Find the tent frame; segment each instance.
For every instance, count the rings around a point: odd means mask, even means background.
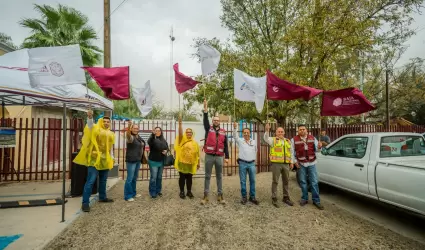
[[[112,111],[107,106],[99,101],[95,100],[83,99],[72,99],[48,94],[36,93],[18,93],[21,91],[16,91],[7,89],[0,87],[0,95],[2,110],[2,122],[1,126],[4,126],[5,118],[5,106],[52,106],[52,104],[57,104],[53,106],[56,106],[62,103],[63,111],[63,121],[62,134],[63,138],[62,153],[63,160],[62,165],[63,165],[62,176],[62,204],[61,222],[65,222],[65,209],[66,187],[66,147],[67,143],[66,130],[67,126],[66,122],[67,110],[67,103],[69,108],[74,107],[85,107],[89,106],[89,108],[93,107],[99,109],[107,110]],[[28,99],[32,100],[34,101],[28,101]]]

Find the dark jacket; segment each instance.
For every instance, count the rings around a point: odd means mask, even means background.
[[[141,162],[144,156],[145,146],[146,144],[144,140],[138,135],[132,135],[131,139],[127,141],[126,158],[126,162]]]
[[[163,150],[168,150],[168,144],[165,139],[156,138],[154,134],[151,134],[151,135],[148,140],[148,144],[150,149],[150,153],[149,154],[148,159],[152,161],[162,162],[165,158],[165,155],[163,154],[162,153]]]
[[[204,112],[203,119],[203,123],[205,131],[205,142],[206,142],[209,130],[210,130],[210,125],[208,115],[209,114]],[[227,136],[225,136],[224,143],[224,149],[225,159],[229,159],[228,141]],[[216,131],[216,136],[218,136],[218,131]]]

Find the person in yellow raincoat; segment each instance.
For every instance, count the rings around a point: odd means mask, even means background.
[[[113,202],[113,200],[106,197],[106,183],[109,170],[113,168],[114,159],[113,156],[113,148],[115,137],[114,133],[110,129],[110,117],[104,117],[98,120],[97,124],[94,124],[93,119],[93,112],[89,109],[88,114],[87,124],[84,130],[84,134],[82,140],[82,147],[73,162],[80,165],[88,166],[88,173],[83,192],[82,205],[82,211],[86,212],[90,212],[89,200],[92,193],[92,189],[98,175],[99,175],[99,202]]]
[[[175,143],[174,148],[176,157],[174,166],[179,172],[179,176],[180,198],[185,199],[187,195],[190,199],[194,198],[191,188],[192,188],[192,178],[200,166],[200,152],[198,143],[195,141],[194,136],[193,130],[188,127],[183,135],[182,123],[182,119],[180,115],[179,120],[179,125],[178,134]],[[187,193],[184,192],[185,184],[187,188]]]

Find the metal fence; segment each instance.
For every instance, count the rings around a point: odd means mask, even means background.
[[[16,128],[16,146],[9,148],[0,148],[0,182],[21,181],[31,181],[60,180],[62,175],[62,160],[67,161],[67,178],[69,178],[72,161],[71,155],[79,149],[84,126],[83,120],[79,119],[66,120],[67,128],[67,155],[66,159],[62,159],[62,120],[50,118],[36,119],[6,119],[1,121],[2,126]],[[421,133],[425,132],[425,126],[391,126],[389,130],[380,125],[327,125],[326,130],[332,141],[343,135],[354,133],[381,132],[387,131],[398,132],[414,132]],[[269,172],[269,161],[268,156],[269,148],[262,139],[265,131],[263,124],[255,124],[241,124],[238,128],[239,133],[242,127],[251,128],[251,134],[257,145],[257,159],[256,163],[258,172]],[[126,148],[125,133],[128,123],[121,121],[113,121],[112,130],[115,134],[115,141],[114,152],[115,162],[118,166],[119,175],[124,179],[126,174],[125,155]],[[172,150],[176,133],[176,121],[145,121],[138,124],[142,134],[149,135],[155,126],[162,128],[164,136]],[[238,175],[237,159],[238,151],[232,137],[233,124],[229,123],[220,124],[227,132],[229,140],[229,163],[224,166],[223,172],[224,176]],[[287,124],[284,128],[288,138],[295,136],[298,128],[298,124]],[[163,177],[165,179],[178,177],[178,173],[172,166],[164,168]],[[146,181],[149,177],[149,167],[143,164],[138,177]],[[310,133],[315,136],[319,135],[321,128],[317,125],[306,125]],[[203,161],[204,154],[201,152],[201,167],[197,174],[199,176],[204,176]],[[271,135],[274,135],[277,124],[271,124]],[[185,127],[197,125],[193,123]],[[203,133],[196,137],[204,137]],[[202,139],[199,144],[203,145]]]

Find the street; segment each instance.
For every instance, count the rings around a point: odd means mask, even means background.
[[[384,204],[380,202],[353,194],[333,187],[325,184],[320,184],[320,193],[322,199],[354,214],[397,233],[425,244],[425,224],[425,218],[412,214],[390,205]]]

